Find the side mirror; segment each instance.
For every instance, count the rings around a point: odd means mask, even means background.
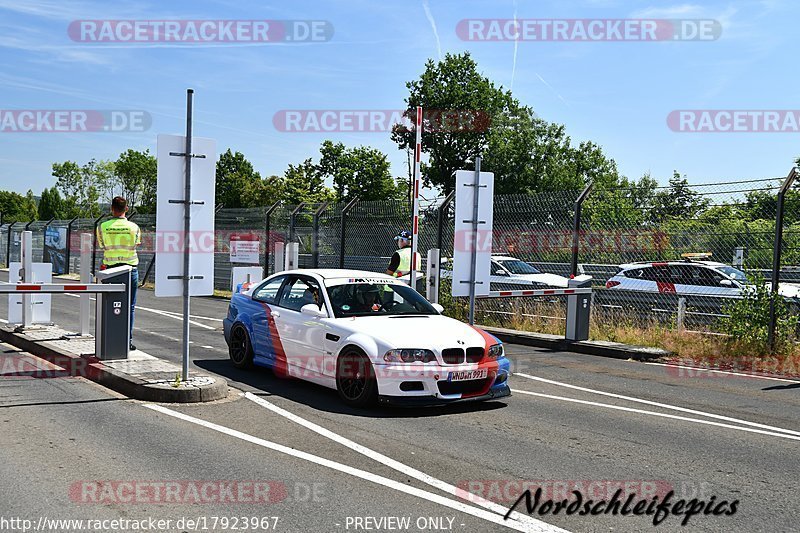
[[[444,312],[444,308],[441,304],[435,303],[431,303],[432,307],[439,313],[441,314]]]
[[[326,310],[317,306],[317,304],[309,303],[311,304],[305,304],[300,310],[301,313],[305,315],[317,318],[327,318],[328,314]]]
[[[729,279],[722,279],[721,281],[720,279],[719,285],[723,287],[732,287],[734,286],[733,282]]]

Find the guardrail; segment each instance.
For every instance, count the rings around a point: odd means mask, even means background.
[[[62,293],[108,293],[123,292],[127,289],[124,284],[69,284],[65,285],[57,284],[41,284],[21,283],[17,284],[7,283],[0,283],[0,293],[16,294],[21,293],[55,294]]]

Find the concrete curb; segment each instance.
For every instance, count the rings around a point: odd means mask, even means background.
[[[95,357],[85,357],[66,351],[55,349],[31,338],[23,333],[15,332],[13,326],[0,327],[0,340],[61,367],[72,376],[84,377],[133,399],[163,403],[188,403],[207,402],[225,398],[228,394],[228,385],[224,379],[214,376],[212,382],[195,386],[173,387],[166,383],[156,383],[109,367]],[[204,377],[210,376],[197,374]]]
[[[570,342],[560,336],[544,334],[487,326],[478,326],[482,329],[498,337],[501,341],[518,344],[561,351],[573,352],[597,356],[628,360],[647,361],[655,360],[673,355],[671,352],[658,348],[631,345],[606,341],[588,341]]]

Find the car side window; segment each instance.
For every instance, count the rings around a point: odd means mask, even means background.
[[[624,273],[625,277],[629,278],[638,279],[644,279],[643,276],[643,269],[640,269],[636,268],[638,269],[633,269],[625,271]]]
[[[695,270],[697,280],[695,284],[712,287],[719,287],[723,276],[709,268],[695,267],[692,269]]]
[[[279,291],[287,276],[279,276],[279,277],[271,279],[254,290],[253,295],[253,299],[269,303],[275,303]]]
[[[651,266],[653,267],[647,267],[642,269],[642,279],[650,281],[663,282],[667,282],[671,281],[670,278],[669,273],[666,267],[659,266],[657,267]]]
[[[298,311],[306,304],[315,304],[319,305],[321,295],[319,289],[319,285],[313,280],[303,277],[292,277],[283,289],[278,306]]]

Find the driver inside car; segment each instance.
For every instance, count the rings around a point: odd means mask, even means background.
[[[356,301],[358,305],[357,311],[362,312],[380,312],[383,308],[383,304],[380,297],[380,291],[378,287],[374,285],[365,285],[356,292]]]

